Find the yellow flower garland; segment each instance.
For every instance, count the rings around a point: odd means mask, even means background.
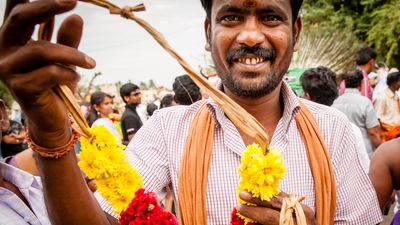
[[[119,214],[128,207],[135,195],[136,191],[142,187],[142,178],[134,168],[130,165],[124,152],[125,146],[118,143],[115,137],[103,126],[95,126],[95,127],[88,129],[93,138],[89,140],[83,137],[81,139],[81,146],[82,150],[79,156],[80,161],[78,165],[89,178],[96,180],[97,186],[100,193],[110,204],[114,209],[115,213]]]
[[[247,147],[242,156],[241,163],[239,168],[240,182],[237,191],[238,195],[240,191],[245,190],[252,194],[252,196],[268,202],[273,197],[280,193],[279,183],[284,177],[285,171],[280,151],[276,149],[271,148],[265,156],[259,144],[252,144]],[[250,219],[238,214],[238,216],[245,220],[245,224],[251,222],[255,222]],[[250,205],[249,203],[245,202],[239,198],[239,203]]]

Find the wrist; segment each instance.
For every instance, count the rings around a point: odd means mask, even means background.
[[[64,122],[64,126],[59,126],[60,128],[59,129],[55,129],[49,130],[41,129],[41,127],[36,125],[37,124],[32,123],[28,120],[27,124],[29,136],[37,145],[48,148],[52,148],[64,145],[65,144],[71,139],[72,132],[71,125],[70,121],[66,118]]]

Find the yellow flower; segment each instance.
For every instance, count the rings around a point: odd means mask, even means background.
[[[275,149],[269,149],[268,153],[265,156],[261,148],[258,144],[253,144],[248,146],[244,152],[241,160],[241,164],[239,168],[239,174],[241,178],[237,190],[238,194],[241,190],[245,190],[252,194],[252,196],[265,201],[268,201],[280,192],[279,183],[284,177],[285,170],[280,152]],[[253,221],[238,214],[242,218],[244,219],[246,224]],[[239,198],[240,203],[249,205],[249,203],[245,202]]]
[[[86,175],[90,178],[96,179],[98,190],[103,197],[107,200],[114,209],[117,214],[128,207],[135,195],[136,191],[142,187],[142,178],[135,169],[131,167],[124,152],[125,146],[119,144],[115,137],[103,126],[96,126],[88,130],[92,134],[92,138],[89,140],[83,137],[80,139],[82,151],[79,155],[79,161],[78,165]]]

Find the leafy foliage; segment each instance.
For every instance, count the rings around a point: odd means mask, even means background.
[[[13,97],[6,86],[4,84],[1,80],[0,83],[0,100],[1,98],[10,109],[14,100],[13,101]]]
[[[355,47],[359,47],[369,45],[377,50],[381,60],[394,66],[399,66],[400,62],[396,59],[400,59],[400,54],[399,50],[400,44],[400,0],[305,0],[303,7],[303,24],[307,27],[319,29],[329,32],[335,32],[340,31],[350,35],[354,34],[360,42],[355,43]]]

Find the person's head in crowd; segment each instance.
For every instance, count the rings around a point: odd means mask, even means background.
[[[136,85],[132,83],[127,83],[123,85],[122,85],[120,89],[120,95],[123,101],[128,105],[132,105],[136,106],[140,104],[141,104],[141,92],[139,86]]]
[[[96,92],[91,95],[90,103],[91,105],[89,114],[87,118],[87,121],[90,127],[98,118],[107,118],[109,114],[113,113],[112,104],[112,96],[106,93],[102,92]]]
[[[176,105],[176,103],[174,99],[174,96],[171,94],[167,94],[161,99],[160,104],[160,109]]]
[[[377,54],[377,52],[372,48],[367,47],[360,49],[356,54],[356,62],[357,66],[363,70],[364,72],[368,74],[374,70],[376,62]]]
[[[361,71],[357,70],[353,71],[351,71],[346,73],[343,75],[343,79],[344,79],[346,84],[346,88],[355,88],[359,89],[361,88],[361,84],[363,79],[363,75]]]
[[[201,99],[202,95],[200,89],[193,81],[188,75],[183,75],[175,78],[175,80],[173,84],[173,90],[175,94],[174,96],[175,100],[176,103],[182,105],[189,105]]]
[[[221,79],[222,87],[227,94],[241,98],[250,99],[261,98],[270,94],[282,85],[283,78],[287,71],[294,51],[298,50],[298,40],[302,25],[301,20],[298,14],[302,1],[229,1],[231,2],[223,1],[201,0],[202,4],[206,12],[207,16],[205,23],[206,39],[206,50],[211,52],[211,54],[216,72]],[[248,21],[252,21],[251,26],[256,27],[268,27],[265,29],[247,29]],[[266,8],[272,11],[265,17],[261,12]],[[232,13],[232,9],[242,12],[236,14]],[[253,18],[260,18],[254,21]]]
[[[153,103],[149,103],[146,107],[146,109],[148,117],[151,117],[153,115],[154,111],[155,111],[159,108],[158,107],[157,105]]]
[[[386,82],[389,88],[394,92],[399,90],[400,88],[400,72],[393,72],[388,74]]]
[[[320,66],[320,67],[308,69],[301,75],[300,80],[301,85],[303,90],[303,97],[310,100],[324,105],[331,106],[336,98],[338,97],[338,89],[336,83],[336,74],[328,68]]]

